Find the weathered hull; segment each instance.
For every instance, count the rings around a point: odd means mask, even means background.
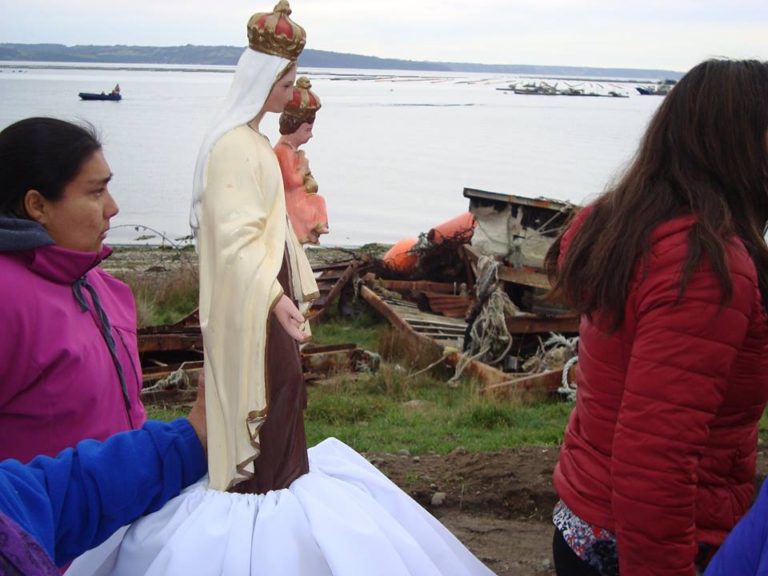
[[[120,94],[106,94],[88,93],[80,92],[79,96],[82,100],[91,101],[120,101],[122,97]]]

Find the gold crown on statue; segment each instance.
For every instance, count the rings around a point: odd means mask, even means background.
[[[284,114],[308,121],[313,121],[316,113],[321,106],[320,98],[311,90],[311,81],[306,77],[301,75],[297,80],[293,90],[292,98],[285,107]]]
[[[304,29],[290,19],[291,10],[287,0],[280,0],[274,8],[273,12],[253,14],[248,22],[247,29],[250,48],[256,51],[284,58],[293,61],[297,60],[304,47],[306,40],[306,34]]]

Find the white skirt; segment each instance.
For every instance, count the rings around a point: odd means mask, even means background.
[[[78,558],[66,572],[66,576],[267,576],[368,576],[493,575],[447,529],[359,454],[338,440],[331,438],[309,450],[310,472],[295,480],[288,488],[261,494],[236,494],[207,489],[207,479],[203,479],[166,504],[161,510],[142,518],[114,535],[100,546]]]

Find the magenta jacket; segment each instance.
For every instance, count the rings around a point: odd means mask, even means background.
[[[146,414],[139,398],[142,382],[137,346],[135,304],[129,287],[96,266],[112,252],[105,246],[99,254],[78,252],[55,246],[38,224],[0,217],[0,459],[13,458],[26,462],[40,454],[52,456],[84,439],[103,440],[118,432],[141,427]]]

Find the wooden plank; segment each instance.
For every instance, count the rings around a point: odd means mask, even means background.
[[[363,299],[383,316],[398,330],[414,342],[435,347],[442,350],[446,363],[454,367],[465,356],[459,351],[448,351],[433,339],[420,334],[393,310],[367,286],[362,286],[360,294]],[[475,378],[483,384],[488,386],[509,380],[509,376],[500,370],[476,360],[470,360],[464,370],[464,374]]]
[[[465,327],[457,326],[452,326],[436,324],[424,323],[414,323],[408,322],[416,330],[430,330],[447,332],[454,333],[465,333]]]
[[[481,390],[481,394],[492,396],[498,398],[507,398],[516,396],[523,392],[540,392],[543,394],[548,395],[556,393],[561,384],[562,376],[562,369],[521,376],[510,379],[508,373],[506,381],[499,382],[486,387]]]
[[[505,318],[507,328],[512,335],[520,335],[534,333],[546,333],[550,332],[567,333],[578,333],[580,318],[575,313],[570,315],[547,317],[535,315],[521,315]]]
[[[555,395],[562,384],[562,369],[558,369],[540,373],[524,375],[491,385],[481,390],[481,394],[492,396],[496,398],[514,398],[519,397],[521,393],[535,393],[541,396],[551,396]],[[575,381],[575,366],[571,366],[569,373],[569,381]]]
[[[137,339],[139,352],[141,354],[151,352],[202,350],[203,344],[202,335],[199,331],[194,333],[143,334],[139,334]]]
[[[430,292],[452,295],[459,295],[461,284],[455,282],[453,283],[422,281],[413,281],[391,280],[377,279],[377,283],[388,290],[394,290],[400,292],[407,291]]]
[[[464,330],[467,326],[466,322],[458,321],[454,323],[444,321],[427,319],[410,316],[404,316],[404,319],[413,325],[418,325],[439,326],[449,328]]]
[[[148,371],[143,374],[143,389],[155,384],[156,382],[169,376],[178,369],[181,363],[164,370],[160,370]],[[203,370],[203,361],[197,361],[195,362],[186,362],[184,368],[189,378],[190,386],[193,390],[196,389],[198,377]],[[142,399],[144,399],[145,390],[142,390]]]
[[[426,297],[430,310],[441,315],[454,318],[464,318],[474,300],[467,295],[451,295],[425,291],[421,293]]]
[[[435,325],[422,323],[420,324],[408,323],[416,330],[429,330],[447,333],[451,333],[462,334],[465,332],[465,329],[457,326],[455,327]]]
[[[353,350],[357,348],[357,344],[348,343],[343,344],[329,345],[318,345],[310,344],[301,348],[301,352],[302,356],[316,354],[322,354],[332,352]]]
[[[464,333],[459,333],[454,334],[448,333],[434,332],[418,331],[418,333],[422,335],[427,336],[436,340],[449,340],[453,342],[463,343]]]
[[[502,265],[498,271],[498,278],[503,281],[538,288],[549,290],[551,286],[547,276],[545,274],[528,269],[518,269]]]
[[[315,277],[316,282],[327,281],[332,283],[343,277],[343,273],[330,273],[326,271]]]
[[[474,360],[470,360],[463,371],[463,375],[474,378],[486,386],[491,386],[505,381],[509,379],[509,375],[485,363]],[[450,352],[445,358],[447,364],[455,368],[460,361],[464,358],[464,354],[460,352]]]
[[[345,267],[343,272],[336,281],[330,288],[326,294],[322,294],[311,306],[308,316],[310,322],[315,323],[324,313],[328,304],[338,297],[341,292],[346,285],[356,273],[362,262],[358,260],[353,260],[345,263]],[[328,289],[325,285],[322,287]]]
[[[498,278],[503,281],[527,286],[549,290],[551,286],[546,274],[527,268],[518,269],[501,264],[498,269]],[[468,256],[474,272],[477,274],[476,267],[476,263],[480,256],[471,245],[465,243],[464,248],[465,252]]]
[[[389,306],[372,290],[366,286],[361,286],[360,295],[364,300],[383,316],[399,331],[416,344],[429,347],[441,348],[435,341],[428,337],[421,335],[415,330]]]
[[[417,304],[413,302],[405,300],[397,300],[386,298],[381,299],[386,302],[391,307],[395,308],[399,307],[406,308],[413,310],[414,309],[418,310]]]

